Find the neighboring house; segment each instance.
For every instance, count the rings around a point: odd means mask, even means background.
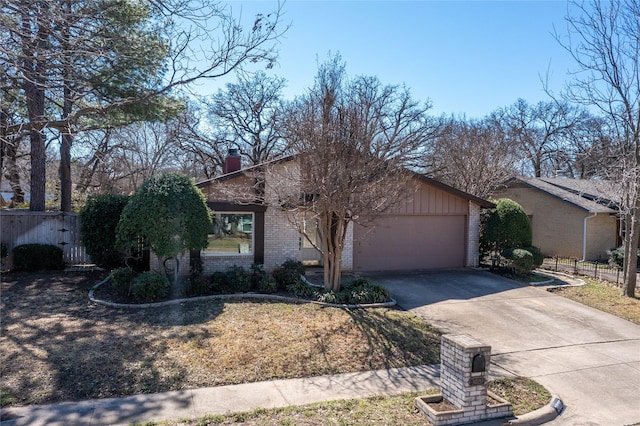
[[[393,210],[376,222],[375,226],[349,225],[342,260],[343,271],[414,270],[474,266],[478,263],[480,209],[493,207],[492,203],[463,192],[421,175],[413,174],[414,191]],[[223,175],[197,184],[206,196],[208,205],[214,212],[214,223],[208,248],[199,253],[205,274],[237,265],[247,268],[253,263],[262,263],[268,272],[288,259],[294,259],[310,264],[319,264],[322,258],[319,252],[294,226],[278,203],[279,193],[286,187],[299,192],[295,183],[298,164],[294,156],[273,161],[268,164],[239,169],[240,165],[232,155]],[[265,203],[255,203],[256,176],[262,177],[259,187],[264,194]],[[315,223],[307,225],[307,234],[314,239]],[[188,268],[188,262],[183,261],[181,269]]]
[[[620,230],[620,222],[617,215],[619,206],[615,201],[617,189],[613,182],[600,180],[585,180],[558,178],[519,178],[511,179],[504,183],[504,187],[493,194],[493,198],[509,198],[519,203],[524,209],[531,220],[533,235],[533,245],[539,247],[545,256],[554,256],[569,257],[586,260],[603,260],[608,258],[607,251],[621,245]]]

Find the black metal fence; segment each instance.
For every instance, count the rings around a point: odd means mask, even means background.
[[[572,258],[551,257],[553,258],[545,258],[543,263],[542,268],[557,272],[561,272],[603,280],[620,284],[623,280],[623,273],[620,267],[609,265],[608,263],[584,261]]]

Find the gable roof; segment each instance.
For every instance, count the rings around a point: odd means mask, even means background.
[[[614,182],[602,180],[597,180],[558,178],[533,178],[515,177],[504,183],[507,188],[522,186],[532,188],[543,192],[555,198],[559,199],[585,211],[591,213],[607,213],[611,214],[619,212],[619,204],[615,201],[616,193],[619,189]]]
[[[411,176],[421,181],[434,186],[463,198],[476,204],[483,208],[494,208],[496,205],[488,201],[452,187],[434,179],[418,173],[405,169]],[[298,154],[293,154],[282,157],[259,164],[240,169],[240,170],[222,175],[196,183],[196,186],[202,188],[210,185],[214,182],[221,182],[243,176],[252,171],[261,168],[265,166],[294,160]]]

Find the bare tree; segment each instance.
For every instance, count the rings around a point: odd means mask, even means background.
[[[589,179],[596,178],[605,179],[610,176],[610,172],[618,160],[619,145],[620,141],[610,127],[608,121],[603,118],[589,115],[571,130],[570,144],[564,152],[554,158],[555,168],[559,175],[577,179]]]
[[[10,84],[24,93],[25,113],[22,122],[4,127],[5,135],[29,130],[31,143],[31,210],[44,210],[45,178],[44,129],[54,129],[62,135],[60,173],[63,194],[61,209],[67,210],[71,185],[70,172],[70,153],[74,135],[83,130],[132,122],[175,112],[176,103],[168,95],[198,80],[220,77],[240,68],[247,62],[266,62],[269,67],[275,59],[274,43],[280,33],[277,28],[280,15],[280,6],[273,14],[259,15],[249,24],[250,30],[226,7],[208,0],[185,2],[181,0],[135,2],[126,0],[75,1],[65,0],[6,0],[0,7],[0,63],[8,76]]]
[[[347,80],[343,63],[338,55],[320,66],[314,87],[291,105],[287,131],[294,148],[299,154],[299,190],[279,196],[279,200],[288,211],[300,230],[305,233],[307,223],[316,221],[321,243],[319,248],[323,255],[325,288],[337,291],[340,287],[341,260],[348,228],[351,222],[371,222],[387,211],[410,190],[407,181],[409,173],[402,167],[421,155],[421,149],[434,134],[434,125],[426,113],[429,107],[412,100],[408,90],[398,86],[384,86],[375,77],[357,77],[351,81]]]
[[[134,192],[148,178],[163,173],[180,171],[184,170],[184,159],[174,130],[175,120],[166,122],[142,122],[106,131],[100,137],[96,138],[98,132],[89,132],[79,135],[83,140],[83,145],[95,145],[92,149],[80,168],[78,192],[85,196],[93,188],[98,189],[102,192],[109,192],[126,194]]]
[[[281,133],[283,110],[282,90],[286,84],[284,79],[277,77],[271,77],[263,72],[258,72],[249,76],[241,75],[236,83],[228,83],[225,90],[220,90],[214,95],[205,101],[208,112],[207,118],[208,126],[212,131],[210,146],[215,145],[218,150],[221,146],[228,148],[235,147],[248,161],[249,165],[256,165],[277,157],[281,156],[287,152],[288,146]]]
[[[568,33],[565,38],[556,32],[556,38],[574,58],[578,68],[568,91],[570,98],[585,105],[599,109],[608,120],[619,142],[618,159],[610,171],[612,178],[619,182],[622,190],[620,196],[625,229],[625,255],[624,270],[625,280],[623,296],[635,297],[638,243],[640,239],[640,94],[640,34],[638,30],[640,13],[640,0],[625,0],[610,2],[594,0],[587,3],[572,2],[566,19]]]
[[[517,150],[514,141],[506,137],[499,121],[494,118],[488,118],[481,120],[470,120],[451,118],[446,122],[442,131],[429,146],[425,157],[426,173],[452,186],[481,198],[486,198],[502,183],[516,172],[515,165],[517,161],[516,154]]]
[[[536,177],[553,176],[557,173],[553,168],[554,163],[553,159],[565,150],[567,142],[571,129],[582,119],[581,112],[566,102],[552,100],[531,105],[522,99],[518,99],[515,103],[494,113],[493,116],[500,119],[508,137],[517,145],[523,160],[521,174],[531,174]]]

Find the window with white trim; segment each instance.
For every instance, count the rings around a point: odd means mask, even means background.
[[[240,254],[253,255],[254,249],[254,214],[243,212],[214,212],[212,219],[212,224],[208,237],[208,247],[203,250],[201,254],[208,255],[236,255]]]

